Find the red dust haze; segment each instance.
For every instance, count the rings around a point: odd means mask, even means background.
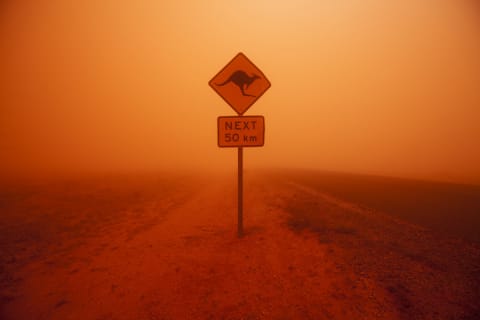
[[[21,1],[5,0],[0,5],[0,159],[2,175],[27,175],[97,171],[136,171],[235,168],[236,151],[217,148],[216,117],[234,115],[232,110],[206,83],[238,52],[243,52],[262,70],[272,83],[272,87],[245,115],[265,115],[266,136],[264,148],[248,149],[245,155],[245,167],[296,167],[480,183],[480,13],[478,4],[469,0],[387,1],[382,0],[306,1],[65,1],[55,0]]]

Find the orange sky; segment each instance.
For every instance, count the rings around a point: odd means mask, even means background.
[[[206,83],[238,52],[244,52],[268,77],[273,86],[244,115],[264,115],[266,128],[265,147],[245,150],[245,167],[299,167],[480,183],[480,8],[474,0],[444,0],[236,1],[72,1],[54,0],[19,1],[5,0],[0,5],[0,170],[4,173],[27,173],[81,170],[148,170],[180,168],[232,169],[236,167],[236,150],[217,148],[216,116],[233,115],[233,111]]]

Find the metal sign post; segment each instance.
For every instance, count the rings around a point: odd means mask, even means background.
[[[264,134],[265,128],[263,116],[242,116],[264,93],[271,85],[263,73],[242,53],[238,53],[222,70],[209,81],[210,87],[218,94],[237,112],[238,116],[222,116],[217,118],[218,132],[218,147],[238,147],[238,237],[244,236],[243,219],[243,147],[258,147],[264,145]]]
[[[243,235],[243,147],[238,147],[238,224],[237,222],[238,230],[238,237],[242,237]]]

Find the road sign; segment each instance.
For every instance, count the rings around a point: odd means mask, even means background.
[[[240,115],[243,115],[265,92],[271,85],[265,75],[242,53],[238,53],[222,70],[209,81],[209,85]]]
[[[236,111],[239,116],[222,117],[218,117],[218,147],[238,147],[238,237],[243,236],[243,147],[264,146],[264,116],[242,116],[269,88],[271,84],[262,72],[242,53],[238,53],[226,66],[209,81],[209,86],[212,88]]]
[[[225,116],[221,117],[218,117],[218,147],[256,147],[264,145],[264,135],[265,129],[263,116]]]

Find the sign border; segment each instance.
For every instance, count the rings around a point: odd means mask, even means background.
[[[211,88],[234,110],[239,116],[241,116],[248,111],[253,104],[261,97],[262,97],[265,92],[271,87],[271,83],[262,71],[262,70],[255,65],[246,55],[241,52],[240,52],[232,58],[219,72],[215,74],[215,75],[208,83]],[[260,95],[256,96],[256,99],[252,101],[252,103],[241,113],[239,113],[233,105],[225,98],[219,93],[214,85],[213,80],[229,66],[238,56],[242,56],[251,64],[258,70],[261,75],[266,81],[268,84],[268,86]]]
[[[240,115],[236,116],[221,116],[217,117],[217,144],[219,148],[242,148],[259,147],[263,147],[265,143],[265,120],[264,116],[260,115],[253,115],[245,116]],[[241,145],[221,146],[220,143],[220,119],[223,118],[238,118],[242,119],[249,118],[262,118],[263,122],[263,135],[262,144],[260,145]]]

